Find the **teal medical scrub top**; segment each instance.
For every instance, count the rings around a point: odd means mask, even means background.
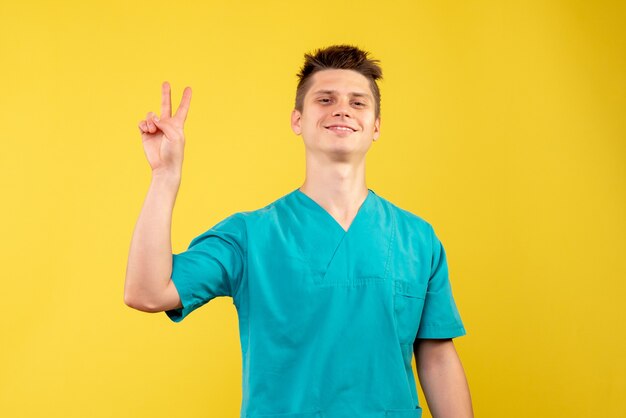
[[[172,321],[179,322],[196,309],[218,296],[231,296],[237,309],[242,356],[242,398],[240,418],[419,418],[422,414],[411,364],[415,339],[454,338],[466,333],[452,294],[444,248],[428,222],[380,197],[371,188],[347,231],[322,207],[298,188],[261,209],[233,214],[192,240],[187,250],[173,256],[172,279],[179,293],[183,307],[165,312]]]

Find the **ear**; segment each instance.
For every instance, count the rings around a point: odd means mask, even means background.
[[[374,126],[374,135],[373,140],[377,140],[380,135],[380,116],[376,118]]]
[[[291,114],[291,125],[292,129],[296,135],[300,135],[302,133],[301,124],[300,125],[301,119],[301,112],[296,109],[294,109]]]

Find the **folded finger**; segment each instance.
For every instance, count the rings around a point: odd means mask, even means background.
[[[156,126],[152,120],[153,119],[149,119],[148,121],[147,119],[147,123],[149,130],[150,133],[154,133],[157,131],[157,127]]]

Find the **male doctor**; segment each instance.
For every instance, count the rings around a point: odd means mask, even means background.
[[[320,418],[374,417],[421,418],[410,359],[415,355],[418,377],[434,418],[473,418],[469,387],[452,339],[466,334],[451,291],[444,248],[430,223],[382,198],[366,186],[365,165],[367,151],[380,136],[380,95],[376,81],[382,77],[382,69],[362,49],[348,45],[335,45],[305,55],[291,118],[292,131],[302,136],[306,153],[306,174],[304,184],[259,210],[235,213],[192,240],[186,252],[171,254],[171,216],[181,179],[184,143],[183,129],[191,99],[191,89],[186,87],[178,110],[172,116],[169,83],[163,83],[161,117],[151,112],[139,124],[145,153],[152,170],[152,182],[133,235],[126,274],[124,297],[126,305],[145,312],[164,312],[176,323],[216,296],[231,296],[238,312],[243,361],[243,395],[240,418]]]

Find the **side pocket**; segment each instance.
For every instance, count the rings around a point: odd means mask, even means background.
[[[401,344],[413,344],[420,324],[424,303],[424,295],[416,285],[412,282],[404,280],[394,280],[394,311],[397,327],[398,338]]]

